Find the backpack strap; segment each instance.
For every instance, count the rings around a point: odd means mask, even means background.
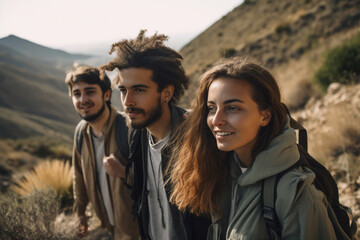
[[[76,127],[75,132],[76,147],[77,151],[81,154],[81,151],[83,139],[83,131],[86,125],[86,121],[85,120],[81,120]]]
[[[288,116],[289,114],[290,120],[290,127],[292,127],[294,129],[299,131],[298,134],[298,139],[299,145],[301,145],[305,150],[306,152],[308,149],[307,134],[307,130],[297,121],[291,117],[290,112],[286,105],[284,104],[282,104],[285,111]]]
[[[276,212],[275,208],[276,196],[277,175],[275,175],[270,177],[263,180],[262,183],[262,188],[261,197],[263,205],[263,212],[262,210],[264,220],[267,228],[268,234],[270,239],[276,239],[276,236],[280,237],[281,236],[282,228],[279,222]]]
[[[287,169],[275,175],[262,180],[261,198],[263,209],[262,214],[263,212],[263,218],[267,227],[268,233],[270,239],[281,239],[282,227],[276,213],[275,203],[277,198],[277,186],[279,181],[282,177],[284,175],[291,170],[305,164],[304,160],[301,157],[298,161]]]
[[[131,189],[131,185],[127,183],[127,181],[129,174],[130,169],[132,165],[132,163],[130,160],[130,153],[129,140],[131,132],[129,130],[126,124],[126,117],[121,113],[120,112],[117,116],[116,121],[115,132],[116,140],[118,148],[123,156],[127,159],[127,162],[125,168],[125,176],[122,180],[125,186],[129,189]]]
[[[126,126],[125,118],[122,114],[118,114],[116,119],[115,132],[116,140],[118,148],[123,156],[127,158],[129,156],[128,135],[128,129]],[[81,154],[81,150],[83,138],[83,132],[85,125],[86,127],[86,122],[87,121],[84,120],[80,121],[75,130],[76,147],[79,153]]]
[[[118,148],[123,156],[126,158],[128,158],[129,154],[128,135],[128,129],[126,126],[126,122],[125,118],[122,114],[118,114],[116,120],[115,132],[116,140],[118,147]]]

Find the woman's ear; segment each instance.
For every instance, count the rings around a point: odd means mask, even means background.
[[[161,94],[162,96],[162,101],[166,103],[170,102],[171,98],[172,99],[174,92],[174,85],[169,85],[163,89]]]
[[[269,109],[261,111],[262,118],[261,121],[260,125],[263,127],[267,126],[271,119],[271,113]]]

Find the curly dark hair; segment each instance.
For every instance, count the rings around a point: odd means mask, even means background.
[[[164,45],[164,42],[169,38],[162,34],[155,33],[152,37],[145,37],[146,30],[141,30],[136,39],[129,40],[125,40],[112,44],[109,54],[116,52],[117,56],[112,60],[100,67],[102,70],[112,71],[115,69],[119,70],[131,68],[143,68],[152,70],[152,80],[157,83],[159,93],[166,87],[170,85],[174,85],[174,94],[171,100],[172,103],[176,103],[183,94],[189,83],[189,79],[185,74],[181,61],[183,58],[178,52]],[[119,78],[115,78],[113,83],[118,84],[119,82]]]

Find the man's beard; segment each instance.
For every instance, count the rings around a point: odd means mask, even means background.
[[[132,112],[136,112],[145,116],[148,115],[148,116],[143,122],[137,123],[134,122],[128,117],[129,122],[132,128],[139,129],[144,128],[150,125],[159,119],[162,115],[163,111],[160,98],[159,96],[157,106],[151,110],[146,114],[145,110],[144,110],[140,108],[136,108],[130,107],[125,110],[125,112],[132,111]]]
[[[97,113],[87,116],[83,116],[80,114],[79,114],[81,118],[88,122],[91,122],[89,123],[93,122],[101,116],[105,109],[105,105],[106,105],[103,101],[103,104],[101,108]]]

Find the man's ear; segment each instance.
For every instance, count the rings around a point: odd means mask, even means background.
[[[105,101],[109,101],[110,100],[112,91],[111,90],[107,90],[104,94],[104,99]]]
[[[163,89],[161,93],[162,101],[163,102],[168,103],[172,99],[174,92],[174,85],[169,85],[167,86]]]
[[[271,119],[271,113],[269,109],[265,109],[267,110],[262,110],[261,113],[262,117],[260,125],[263,127],[267,126]]]

